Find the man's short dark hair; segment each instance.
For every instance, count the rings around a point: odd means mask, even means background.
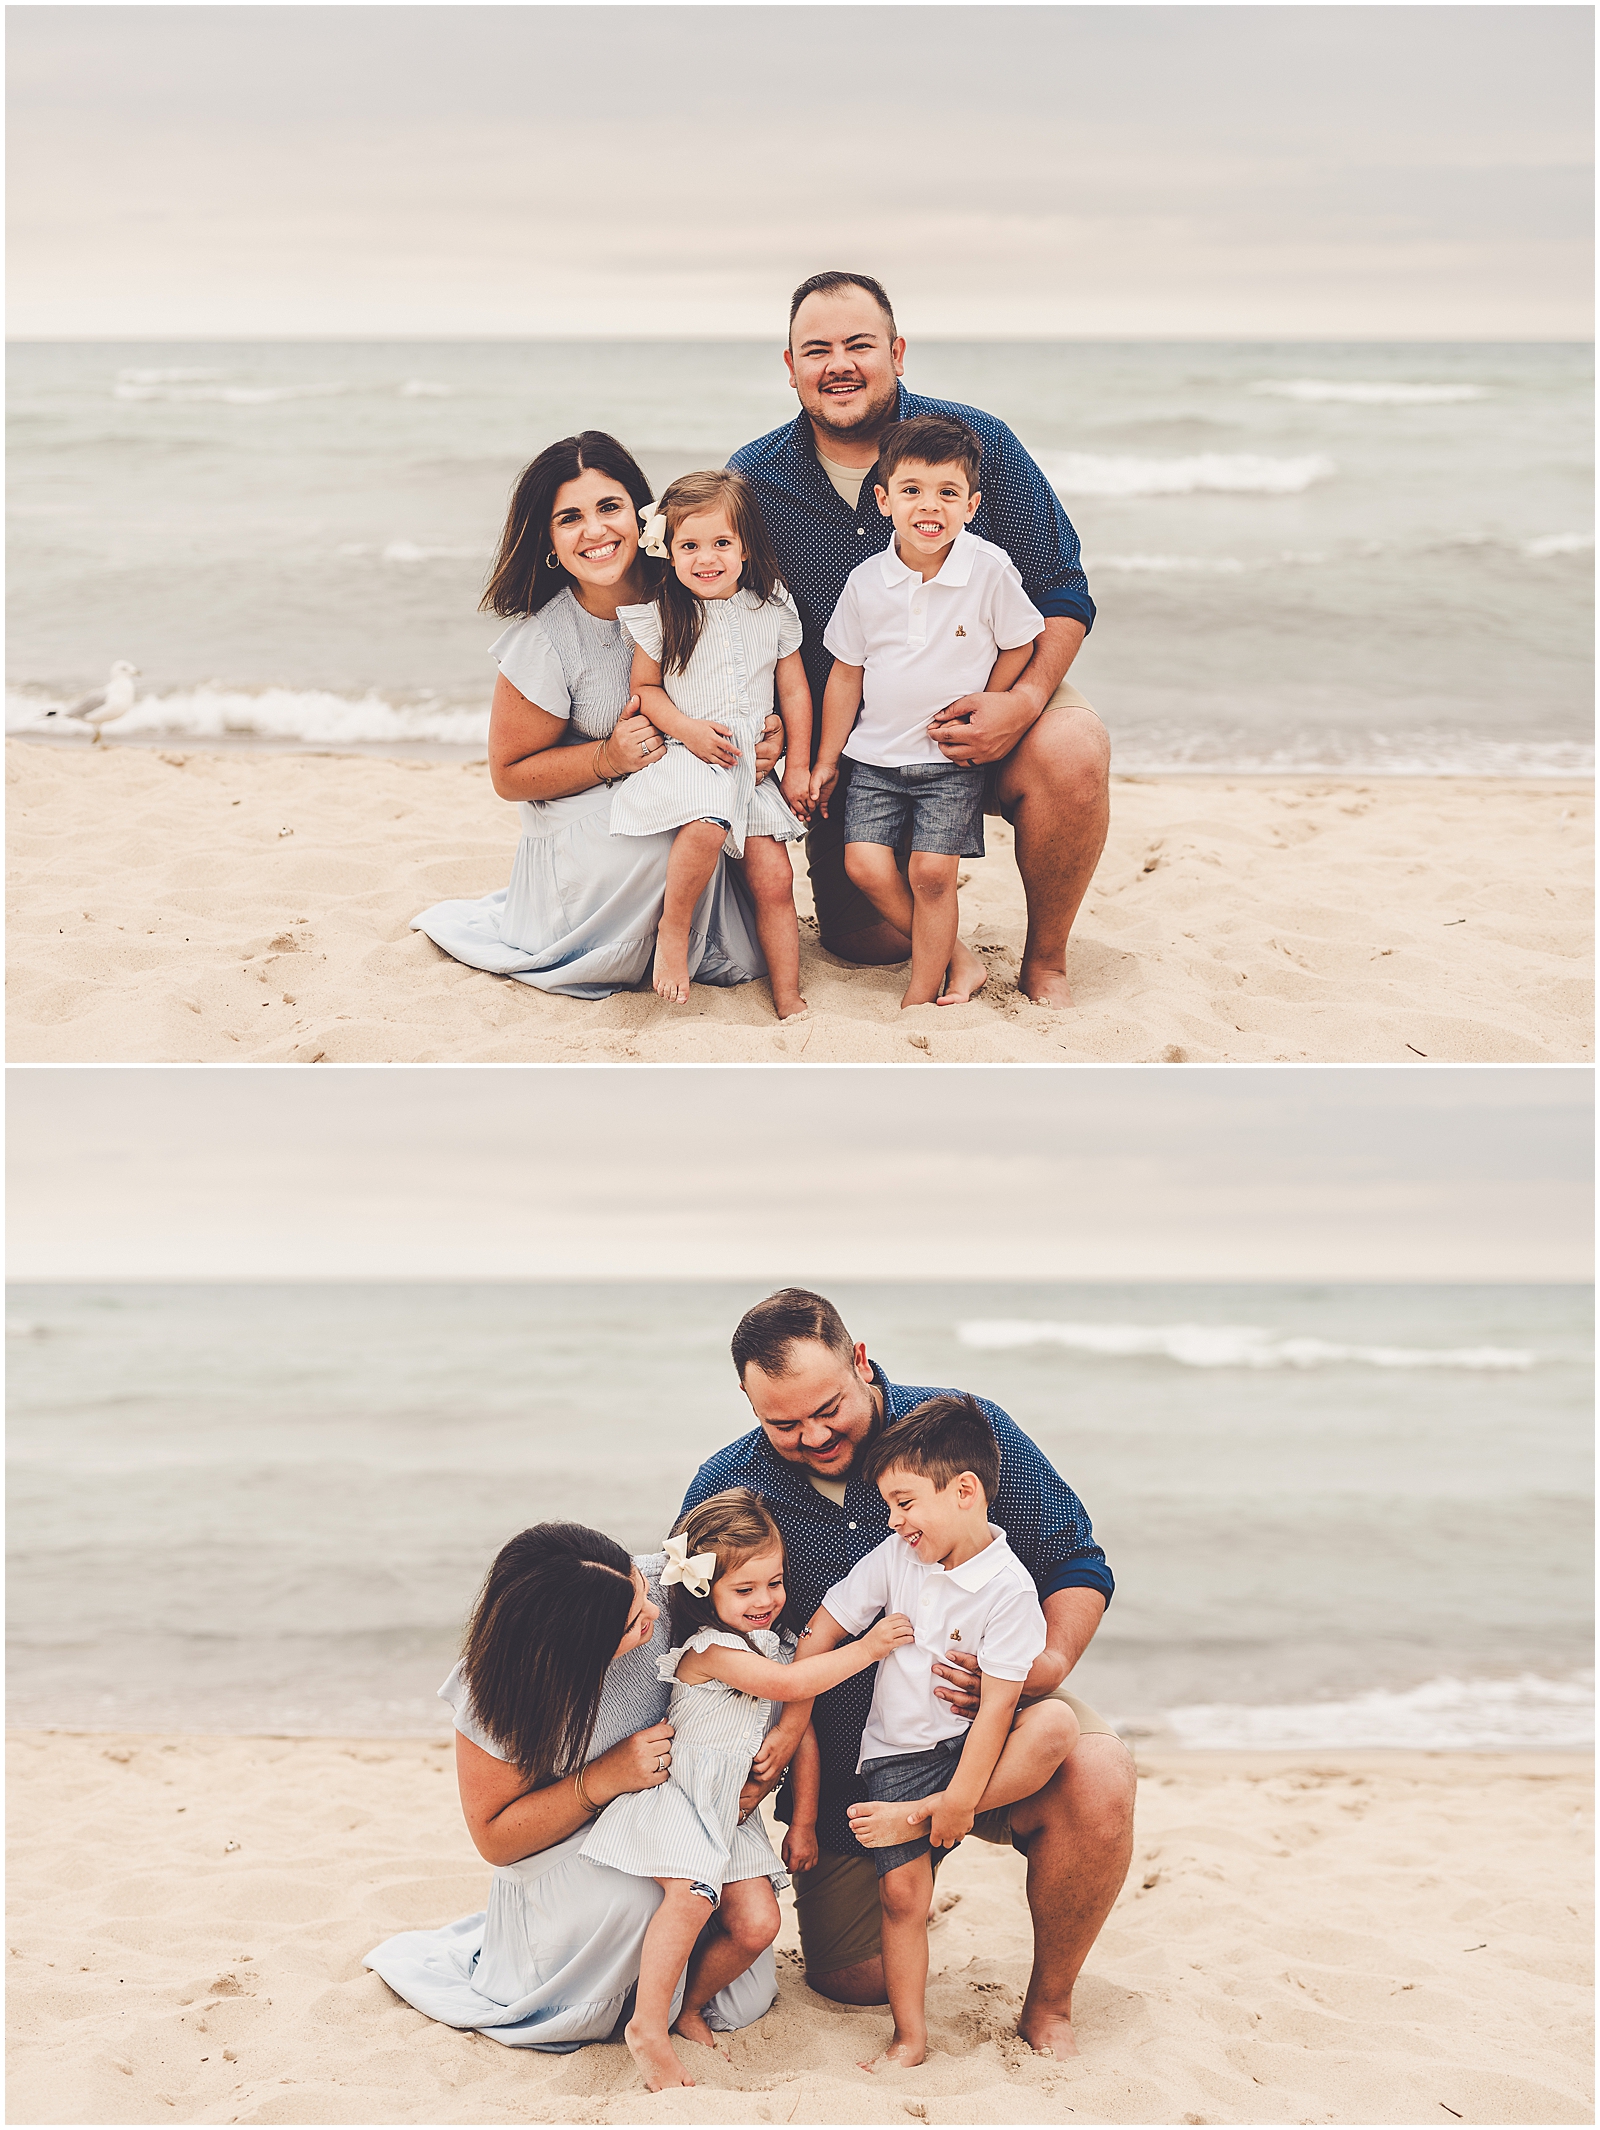
[[[841,270],[828,270],[809,277],[796,288],[792,296],[789,325],[792,342],[794,320],[801,305],[811,294],[822,293],[830,294],[849,287],[859,288],[870,295],[882,311],[887,322],[891,342],[898,336],[890,300],[881,283],[869,275]]]
[[[977,492],[982,450],[980,440],[967,424],[952,415],[918,415],[892,424],[882,435],[873,479],[886,487],[893,471],[908,460],[932,466],[960,464],[965,472],[970,492]]]
[[[875,1436],[866,1449],[861,1474],[864,1485],[874,1486],[885,1472],[899,1470],[927,1478],[941,1491],[963,1472],[973,1472],[983,1490],[986,1502],[993,1504],[1000,1480],[1000,1455],[993,1428],[977,1402],[970,1394],[940,1396],[924,1402]]]
[[[730,1346],[740,1383],[752,1363],[766,1375],[776,1377],[786,1374],[790,1349],[799,1341],[818,1341],[845,1360],[853,1354],[854,1344],[836,1308],[821,1295],[799,1288],[783,1288],[748,1310],[737,1327]]]

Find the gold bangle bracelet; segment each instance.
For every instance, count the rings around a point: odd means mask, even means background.
[[[580,1805],[589,1817],[595,1817],[602,1808],[591,1800],[585,1787],[583,1777],[584,1772],[581,1768],[575,1773],[573,1778],[575,1793]]]

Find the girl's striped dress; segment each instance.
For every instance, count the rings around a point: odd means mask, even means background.
[[[753,749],[773,708],[775,663],[801,646],[803,624],[786,590],[765,602],[743,588],[724,599],[702,601],[701,635],[685,671],[663,676],[664,690],[684,716],[726,724],[740,748],[740,761],[729,769],[702,761],[678,739],[669,738],[662,759],[628,777],[613,795],[609,826],[613,835],[651,835],[699,820],[725,821],[730,829],[724,847],[730,856],[741,857],[747,834],[799,841],[806,829],[785,802],[775,775],[756,781]],[[629,636],[650,657],[660,661],[663,636],[658,609],[652,604],[620,607],[617,613]]]
[[[689,1685],[677,1681],[677,1666],[687,1651],[699,1652],[714,1644],[742,1651],[751,1645],[734,1632],[705,1628],[659,1661],[659,1676],[675,1681],[668,1716],[673,1727],[671,1779],[655,1788],[616,1797],[600,1814],[582,1845],[583,1856],[637,1877],[689,1879],[715,1906],[724,1884],[767,1875],[778,1890],[790,1882],[768,1840],[759,1811],[740,1824],[737,1805],[755,1753],[781,1711],[781,1704],[752,1697],[718,1679]],[[750,1639],[771,1662],[792,1662],[796,1645],[771,1630],[755,1630]]]

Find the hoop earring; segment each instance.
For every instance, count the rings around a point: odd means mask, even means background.
[[[546,558],[546,567],[551,570],[559,572],[560,566],[554,551],[550,551]]]

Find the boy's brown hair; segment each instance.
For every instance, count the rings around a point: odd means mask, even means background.
[[[927,1478],[940,1491],[964,1471],[976,1476],[988,1504],[993,1504],[1000,1480],[1000,1455],[993,1428],[972,1394],[954,1394],[931,1398],[876,1435],[867,1447],[862,1470],[863,1483],[872,1487],[888,1471],[899,1470]]]
[[[745,553],[738,590],[752,592],[764,602],[782,594],[777,565],[752,489],[742,475],[728,468],[687,473],[671,483],[655,507],[667,520],[668,568],[654,596],[662,624],[662,678],[685,670],[698,643],[704,618],[704,604],[680,581],[670,563],[671,547],[679,526],[687,518],[722,506]]]
[[[982,447],[978,436],[956,416],[921,415],[895,423],[884,432],[873,477],[876,484],[886,486],[893,471],[908,460],[932,466],[958,464],[964,469],[970,494],[978,489]]]

